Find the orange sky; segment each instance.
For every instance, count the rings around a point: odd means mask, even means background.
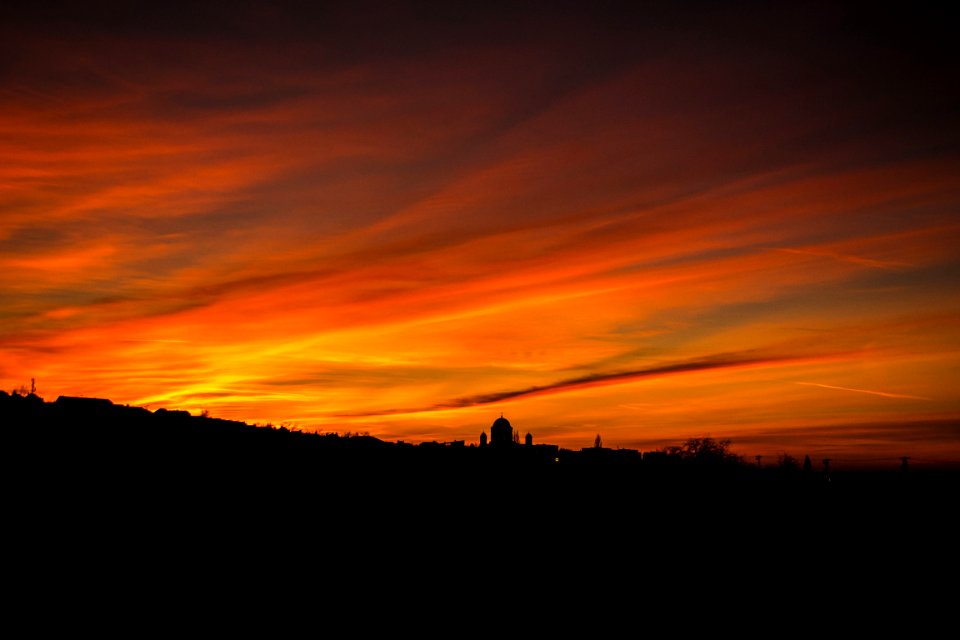
[[[937,15],[903,15],[830,3],[799,5],[792,13],[747,2],[676,10],[648,4],[628,11],[616,3],[511,3],[507,9],[420,4],[418,10],[377,3],[240,5],[231,15],[97,1],[69,9],[4,7],[0,18],[0,387],[10,390],[36,378],[39,394],[108,397],[119,403],[210,412],[213,416],[324,431],[365,431],[389,440],[475,440],[501,412],[536,440],[579,449],[600,434],[605,445],[649,449],[704,435],[730,439],[742,455],[831,457],[837,465],[960,462],[960,168],[953,38]]]

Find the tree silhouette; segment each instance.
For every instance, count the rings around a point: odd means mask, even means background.
[[[778,466],[781,470],[788,471],[794,471],[799,469],[800,467],[799,463],[796,458],[786,453],[781,453],[778,459]]]
[[[687,439],[681,447],[668,447],[667,452],[683,459],[701,464],[732,464],[741,462],[741,457],[729,451],[731,440],[716,440],[710,437],[698,437]]]
[[[602,441],[601,436],[597,433],[594,443],[594,447],[598,449],[602,448]]]

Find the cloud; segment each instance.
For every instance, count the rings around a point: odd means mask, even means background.
[[[773,366],[810,360],[811,356],[757,356],[747,352],[719,354],[691,360],[664,364],[654,367],[623,371],[595,373],[538,386],[458,398],[428,406],[406,409],[388,409],[377,411],[331,414],[335,417],[358,417],[430,412],[490,404],[538,395],[555,394],[597,386],[621,384],[644,379],[693,372],[760,366]]]
[[[796,384],[808,386],[813,386],[830,389],[846,391],[872,395],[890,398],[903,399],[925,400],[928,401],[932,398],[913,395],[885,392],[873,390],[859,389],[818,383],[806,382],[796,382]]]

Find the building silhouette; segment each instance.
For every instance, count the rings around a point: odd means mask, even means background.
[[[489,440],[486,431],[481,432],[480,439],[480,448],[486,448],[495,454],[493,458],[501,462],[511,461],[516,464],[554,464],[560,461],[560,449],[558,445],[552,444],[534,444],[532,433],[528,432],[521,439],[519,431],[501,414],[491,425]]]
[[[514,444],[513,433],[513,428],[509,421],[502,415],[495,420],[491,427],[490,442],[491,446],[505,447]]]

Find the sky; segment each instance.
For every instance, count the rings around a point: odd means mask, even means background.
[[[576,449],[594,444],[649,450],[704,436],[727,440],[743,456],[832,458],[834,465],[960,464],[960,100],[952,22],[930,3],[484,2],[203,3],[3,3],[0,19],[0,389],[32,384],[46,400],[69,394],[318,432],[363,432],[389,440],[475,443],[501,413],[534,440]]]

